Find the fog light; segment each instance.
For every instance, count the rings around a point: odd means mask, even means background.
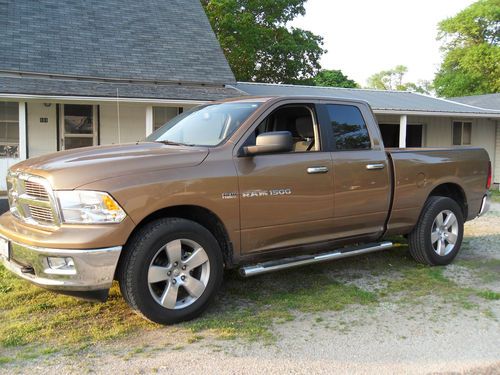
[[[70,257],[47,257],[47,262],[50,269],[56,270],[73,271],[74,269],[74,262],[72,258]]]

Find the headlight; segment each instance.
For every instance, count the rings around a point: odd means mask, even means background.
[[[62,217],[64,223],[96,224],[103,223],[119,223],[126,217],[125,213],[115,200],[107,193],[94,191],[76,190],[72,191],[56,191],[55,193],[59,201]]]

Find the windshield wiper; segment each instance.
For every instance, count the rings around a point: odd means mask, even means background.
[[[168,145],[186,146],[194,146],[196,145],[192,144],[178,142],[167,140],[158,140],[154,142],[159,142]]]

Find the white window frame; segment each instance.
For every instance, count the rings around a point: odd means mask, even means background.
[[[66,134],[64,126],[64,107],[68,104],[72,105],[72,103],[62,103],[59,107],[60,112],[59,135],[59,140],[60,150],[65,150],[65,138],[92,138],[92,146],[96,146],[98,141],[98,128],[97,130],[98,122],[97,114],[98,110],[97,105],[89,104],[77,104],[80,105],[88,105],[92,106],[92,120],[93,124],[92,128],[93,130],[92,134]]]
[[[472,145],[472,137],[473,121],[471,120],[457,120],[453,119],[451,125],[451,145],[454,146],[468,146]],[[454,133],[455,123],[460,123],[460,144],[455,144],[454,141]],[[464,143],[464,124],[466,123],[470,124],[470,143]]]

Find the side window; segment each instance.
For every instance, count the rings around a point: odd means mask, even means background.
[[[356,106],[335,104],[326,104],[330,122],[332,127],[335,145],[335,150],[348,150],[371,149],[371,144],[369,134],[364,120],[360,111]]]
[[[292,135],[294,143],[294,152],[306,152],[319,150],[319,141],[316,137],[312,112],[307,106],[303,105],[300,106],[290,105],[279,108],[269,115],[259,124],[251,138],[253,140],[248,143],[255,144],[256,136],[267,132],[280,131],[289,131]]]

